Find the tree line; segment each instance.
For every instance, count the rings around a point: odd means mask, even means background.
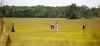
[[[82,6],[78,6],[75,4],[71,4],[73,5],[65,6],[58,7],[44,6],[41,5],[37,6],[6,6],[0,7],[0,16],[5,17],[26,17],[39,18],[67,18],[72,19],[85,18],[89,18],[100,17],[100,7],[96,8],[90,8],[84,5]]]

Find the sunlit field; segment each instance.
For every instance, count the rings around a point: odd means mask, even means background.
[[[4,18],[5,25],[4,32],[9,32],[11,40],[10,46],[100,46],[100,20],[99,18],[87,19],[78,19],[72,20],[74,19],[70,20],[65,18]],[[50,28],[50,24],[55,23],[53,22],[57,21],[59,25],[59,31],[57,32],[51,30]],[[16,30],[15,32],[10,32],[11,30],[11,25],[13,22]],[[86,24],[86,29],[84,30],[82,30],[82,24],[86,23],[84,24]],[[1,42],[0,44],[2,44]]]

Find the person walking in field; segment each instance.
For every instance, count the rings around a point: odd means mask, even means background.
[[[86,28],[86,24],[83,24],[82,27],[83,32]]]
[[[0,46],[11,46],[12,41],[10,35],[10,33],[8,32],[4,32],[1,37],[0,42]]]
[[[11,41],[12,43],[9,33],[6,39],[6,43],[5,46],[11,46]]]
[[[15,27],[14,23],[10,26],[13,26],[11,28],[11,32],[15,32]]]
[[[0,17],[0,32],[3,32],[4,26],[4,22],[3,17]]]
[[[54,28],[55,26],[55,31],[58,32],[59,31],[59,27],[58,22],[55,22]]]
[[[54,30],[54,24],[51,24],[50,26],[51,30]]]

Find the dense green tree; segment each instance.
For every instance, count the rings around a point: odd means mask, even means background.
[[[87,18],[100,17],[100,7],[96,8],[89,8],[86,6],[85,5],[81,6],[77,6],[76,4],[71,4],[73,5],[66,6],[56,7],[44,6],[38,5],[40,6],[6,6],[0,7],[0,16],[9,17],[26,17],[39,18],[65,18],[74,19],[83,18]]]

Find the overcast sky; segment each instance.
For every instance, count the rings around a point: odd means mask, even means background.
[[[6,1],[2,0],[4,1],[6,5],[11,5],[24,6],[29,6],[40,5],[53,6],[64,6],[69,5],[73,3],[76,3],[78,5],[85,5],[91,7],[95,7],[99,5],[100,5],[100,0],[4,0]]]

